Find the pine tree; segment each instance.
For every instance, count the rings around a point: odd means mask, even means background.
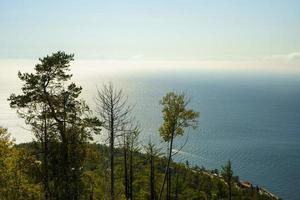
[[[99,133],[100,129],[100,122],[95,118],[90,117],[90,110],[86,103],[82,100],[78,99],[82,89],[74,83],[70,82],[72,75],[68,73],[70,70],[70,63],[73,59],[74,55],[70,55],[63,52],[58,52],[40,59],[40,63],[35,66],[35,73],[18,73],[19,78],[23,81],[22,94],[18,95],[12,94],[9,99],[11,107],[17,110],[20,117],[25,119],[26,124],[30,125],[43,152],[43,158],[42,163],[43,167],[41,180],[44,186],[44,199],[52,198],[69,199],[78,199],[80,194],[79,184],[82,171],[82,167],[85,155],[85,143],[92,139],[92,133]],[[53,189],[48,185],[52,181]]]
[[[229,200],[231,200],[232,196],[232,185],[233,173],[230,160],[229,160],[226,165],[222,167],[222,171],[221,173],[224,179],[228,186],[228,196]]]

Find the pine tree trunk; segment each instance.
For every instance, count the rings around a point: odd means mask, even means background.
[[[49,188],[49,184],[48,186],[49,181],[48,172],[48,151],[49,153],[48,146],[48,141],[47,124],[47,119],[45,115],[44,122],[44,154],[44,186],[44,196],[45,200],[48,200],[49,198],[50,193]]]

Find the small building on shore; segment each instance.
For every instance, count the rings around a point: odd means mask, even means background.
[[[253,186],[251,182],[247,181],[241,181],[240,183],[240,187],[245,188],[252,188]]]

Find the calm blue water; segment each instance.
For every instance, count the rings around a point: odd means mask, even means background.
[[[168,91],[183,91],[190,95],[192,100],[190,106],[201,113],[199,128],[195,130],[187,130],[187,135],[176,140],[177,148],[188,138],[188,143],[177,156],[176,160],[183,161],[187,160],[191,163],[211,169],[219,168],[230,159],[233,164],[234,172],[239,175],[241,180],[247,180],[264,187],[285,199],[298,199],[300,195],[299,187],[300,181],[300,77],[296,75],[274,75],[251,73],[237,73],[206,71],[179,71],[172,73],[143,73],[137,74],[105,76],[93,71],[93,73],[75,74],[75,81],[82,85],[84,89],[83,97],[92,105],[96,87],[109,80],[117,86],[122,87],[132,103],[136,103],[135,112],[136,118],[140,120],[144,131],[141,136],[141,142],[146,142],[150,139],[160,144],[158,129],[161,123],[161,108],[158,103],[160,98]],[[19,142],[25,138],[29,139],[33,136],[28,133],[24,133],[16,128],[22,126],[10,110],[0,114],[0,125],[5,125],[16,131],[15,136]],[[3,97],[10,93],[4,88],[2,83],[0,87],[2,107],[8,106]],[[11,84],[11,88],[17,90],[18,85]]]

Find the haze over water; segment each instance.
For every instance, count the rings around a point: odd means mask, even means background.
[[[33,136],[30,130],[9,106],[7,99],[12,92],[20,93],[21,83],[17,77],[17,70],[24,72],[31,71],[38,60],[21,60],[38,58],[59,50],[75,54],[75,61],[72,65],[73,81],[84,88],[82,95],[93,110],[96,86],[101,87],[103,83],[113,82],[117,87],[123,88],[131,103],[135,104],[135,115],[141,122],[142,127],[141,142],[146,143],[150,140],[160,144],[158,129],[162,121],[159,99],[168,91],[184,91],[192,98],[190,106],[201,113],[198,130],[188,130],[186,136],[175,140],[176,149],[188,139],[188,143],[176,157],[177,162],[188,160],[192,164],[206,167],[210,169],[219,168],[229,159],[233,162],[234,172],[244,180],[248,180],[266,188],[284,199],[299,199],[300,171],[300,28],[300,0],[226,0],[189,0],[185,1],[171,0],[153,1],[123,0],[105,1],[97,0],[59,1],[55,0],[35,1],[10,0],[0,2],[0,126],[7,127],[18,143],[31,141]],[[100,137],[95,140],[100,142]]]
[[[188,160],[191,164],[213,169],[218,168],[230,159],[233,164],[234,172],[239,175],[241,180],[248,180],[265,188],[285,199],[297,199],[300,195],[298,189],[300,173],[300,79],[299,73],[272,73],[268,72],[258,73],[254,71],[234,70],[196,69],[188,66],[185,70],[177,70],[159,69],[158,63],[147,63],[150,67],[139,70],[138,66],[142,63],[132,62],[122,63],[127,67],[121,68],[116,67],[121,63],[109,62],[96,65],[89,62],[77,62],[71,70],[74,74],[73,81],[83,87],[83,92],[82,96],[94,110],[94,99],[96,92],[96,86],[101,87],[103,83],[111,81],[118,87],[123,88],[131,103],[135,104],[135,117],[140,120],[143,129],[140,141],[145,144],[150,140],[160,144],[158,129],[162,121],[161,110],[158,102],[167,91],[185,91],[191,98],[191,107],[200,112],[200,121],[198,130],[187,130],[187,136],[176,139],[176,149],[188,139],[188,143],[174,159],[184,162]],[[31,141],[33,135],[28,131],[22,120],[17,118],[15,111],[11,110],[6,100],[12,92],[20,93],[21,82],[17,78],[17,70],[24,72],[32,70],[34,61],[17,61],[2,63],[1,66],[7,66],[5,73],[0,74],[0,125],[8,128],[18,143]],[[18,67],[22,64],[22,68]]]

